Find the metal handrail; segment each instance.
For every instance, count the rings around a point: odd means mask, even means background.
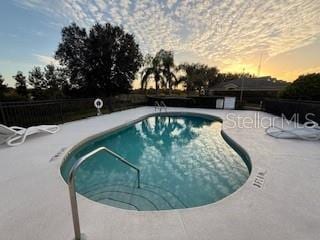
[[[158,101],[156,101],[154,102],[155,106],[155,110],[156,112],[158,107],[161,113],[161,106]]]
[[[160,103],[157,101],[154,102],[155,106],[155,110],[156,112],[158,107],[160,112],[162,111],[162,108],[164,108],[167,113],[167,107],[165,103],[163,102],[165,101],[160,101]]]
[[[164,107],[165,111],[167,112],[167,107],[165,103],[163,102],[165,101],[161,101],[160,104],[160,106]]]
[[[140,169],[138,168],[116,153],[105,147],[100,147],[83,156],[73,165],[70,171],[68,178],[68,183],[70,199],[72,212],[73,221],[75,237],[74,240],[81,240],[80,222],[79,221],[78,207],[76,194],[75,185],[75,179],[76,173],[78,169],[81,165],[84,162],[89,158],[101,151],[105,151],[110,154],[112,155],[125,164],[137,171],[138,181],[138,188],[140,188]]]

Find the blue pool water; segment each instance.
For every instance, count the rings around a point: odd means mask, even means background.
[[[137,176],[135,171],[105,152],[101,152],[85,162],[79,169],[76,176],[76,184],[77,192],[92,200],[120,208],[136,210],[155,210],[176,209],[194,207],[216,202],[237,190],[247,179],[249,175],[249,170],[244,160],[224,139],[221,134],[221,123],[215,119],[210,119],[198,116],[186,115],[174,115],[164,116],[156,115],[143,120],[132,125],[89,141],[71,152],[61,168],[62,176],[66,179],[72,165],[82,156],[98,147],[104,146],[119,154],[138,167],[141,172],[141,188],[137,188]]]

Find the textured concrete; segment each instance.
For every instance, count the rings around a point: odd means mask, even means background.
[[[97,203],[78,195],[81,227],[88,240],[116,239],[159,240],[195,239],[204,240],[208,239],[231,240],[265,239],[270,240],[299,239],[316,240],[320,239],[320,142],[309,142],[298,140],[281,140],[265,135],[263,128],[227,128],[229,120],[225,120],[224,127],[226,133],[248,151],[252,161],[253,169],[248,181],[234,193],[222,200],[212,204],[196,208],[155,212],[138,212],[119,209]],[[153,112],[154,108],[142,107],[111,114],[68,123],[61,126],[61,131],[54,135],[38,135],[28,138],[25,144],[14,148],[0,146],[0,239],[13,240],[19,239],[42,240],[68,240],[73,238],[73,229],[67,187],[60,174],[59,170],[64,148],[70,147],[84,138]],[[215,115],[225,119],[227,113],[233,113],[238,116],[254,116],[258,112],[248,111],[231,111],[200,109],[169,108],[170,111],[189,111]],[[259,114],[265,117],[273,117],[265,113]],[[259,183],[254,185],[256,177]],[[259,173],[264,175],[258,179]]]

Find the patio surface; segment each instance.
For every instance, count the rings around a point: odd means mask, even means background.
[[[86,235],[88,240],[125,239],[144,240],[178,240],[213,240],[252,240],[285,240],[320,240],[320,141],[314,142],[275,139],[264,134],[264,129],[260,127],[248,129],[242,128],[226,128],[231,120],[224,120],[225,132],[248,152],[253,166],[252,172],[246,183],[233,194],[215,203],[195,208],[152,212],[141,212],[119,209],[97,203],[78,195],[81,230]],[[92,135],[154,112],[154,107],[141,107],[98,117],[94,117],[61,125],[61,131],[53,135],[39,135],[28,138],[25,144],[18,147],[0,146],[0,239],[11,240],[73,240],[73,227],[67,186],[59,172],[63,150]],[[203,109],[168,108],[168,111],[193,112],[211,114],[225,119],[228,112],[239,116],[249,116],[253,118],[257,112],[251,111],[234,111]],[[260,116],[273,116],[260,112]],[[255,184],[257,178],[259,184]]]

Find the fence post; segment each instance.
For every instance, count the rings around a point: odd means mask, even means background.
[[[0,101],[0,110],[3,122],[4,125],[7,125],[6,119],[3,107],[3,105]]]
[[[61,123],[64,123],[63,110],[63,100],[60,100],[60,105],[59,103],[60,109],[60,115]]]
[[[113,112],[112,99],[112,95],[111,95],[107,97],[107,103],[109,111],[109,113]]]
[[[302,102],[300,99],[298,102],[298,111],[297,109],[298,119],[299,123],[305,123],[306,119],[306,115],[301,116],[301,113],[303,113],[302,110]]]

